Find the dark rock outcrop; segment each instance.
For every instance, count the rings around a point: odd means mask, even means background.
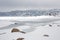
[[[13,28],[11,31],[11,33],[16,32],[20,32],[25,34],[26,33],[16,28]]]
[[[17,40],[23,40],[25,38],[17,38]]]

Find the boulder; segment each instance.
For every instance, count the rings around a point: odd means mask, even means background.
[[[14,28],[10,31],[13,33],[14,32],[20,32],[25,34],[26,33],[16,28]]]
[[[17,38],[17,40],[23,40],[25,38]]]
[[[14,28],[10,31],[13,32],[20,32],[20,30],[16,28]]]

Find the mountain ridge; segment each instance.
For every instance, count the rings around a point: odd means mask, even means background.
[[[60,15],[60,9],[52,9],[48,10],[19,10],[7,12],[0,12],[0,16],[37,16],[46,15],[50,15],[51,17],[51,15],[55,16],[56,15]]]

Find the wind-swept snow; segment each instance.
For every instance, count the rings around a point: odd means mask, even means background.
[[[35,21],[32,23],[32,22],[28,22],[28,21],[24,22],[23,23],[21,22],[22,23],[20,27],[20,23],[16,21],[16,22],[13,22],[13,21],[3,21],[2,23],[0,23],[2,25],[4,23],[7,22],[6,24],[3,25],[6,25],[7,24],[7,26],[4,26],[4,27],[3,26],[2,27],[0,27],[1,30],[0,31],[0,34],[2,34],[0,35],[0,40],[16,40],[17,38],[24,38],[24,40],[60,40],[60,27],[57,26],[60,25],[60,19],[59,19],[60,17],[54,17],[54,16],[51,16],[51,19],[49,19],[50,18],[49,16],[47,16],[48,19],[45,18],[45,20],[42,20],[43,21],[37,22],[38,20],[36,20],[36,22]],[[23,31],[26,32],[26,34],[22,34],[22,33],[18,32],[17,33],[11,33],[12,28],[16,28]],[[47,37],[43,35],[48,35],[49,37]],[[45,16],[43,16],[43,17],[41,16],[43,19]],[[52,27],[49,26],[49,25],[52,25]],[[12,24],[12,25],[9,25],[9,24]],[[17,25],[16,22],[18,23]],[[3,28],[4,30],[2,30]],[[26,23],[24,24],[24,23]],[[40,17],[39,17],[40,18]],[[52,17],[53,17],[53,18]],[[47,21],[46,21],[47,20]],[[15,23],[15,24],[14,23]]]

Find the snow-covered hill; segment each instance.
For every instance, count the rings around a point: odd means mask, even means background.
[[[24,40],[60,40],[60,26],[57,25],[60,25],[60,23],[57,22],[60,22],[60,21],[56,21],[56,22],[54,22],[54,23],[52,22],[52,23],[50,23],[52,25],[50,28],[49,24],[45,26],[38,26],[38,27],[36,27],[36,29],[33,31],[32,32],[27,32],[26,34],[22,34],[23,33],[17,32],[17,33],[11,33],[12,28],[11,29],[0,30],[0,40],[16,40],[17,38],[24,38]],[[19,29],[21,29],[23,27],[27,28],[27,27],[29,27],[29,26],[19,26],[19,27],[15,27]],[[48,36],[44,36],[44,35],[48,35]],[[3,33],[2,35],[1,33]],[[20,27],[21,27],[21,28]]]
[[[11,28],[3,29],[3,30],[0,30],[0,40],[16,40],[17,38],[24,38],[24,40],[60,40],[60,20],[59,21],[55,21],[47,24],[47,25],[44,26],[40,26],[41,24],[35,24],[36,25],[36,27],[35,26],[34,27],[32,26],[27,25],[26,23],[25,25],[19,26],[18,27],[16,26],[16,27],[12,27],[10,26]],[[12,33],[11,31],[13,28],[16,28],[20,30],[21,30],[27,33],[26,34],[23,34],[21,32],[15,32],[15,33]],[[6,25],[12,24],[13,22],[3,21],[0,24],[3,25],[6,27]],[[1,21],[1,20],[0,20]],[[48,21],[48,20],[47,21]],[[6,23],[6,24],[5,23]],[[4,24],[5,24],[5,25]],[[1,27],[1,26],[0,26]]]

